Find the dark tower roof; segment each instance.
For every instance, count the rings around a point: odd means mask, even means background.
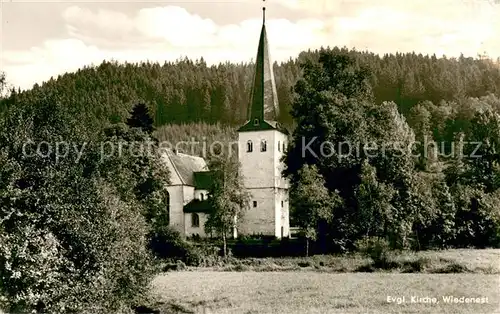
[[[272,63],[270,59],[268,43],[265,22],[265,8],[263,8],[263,23],[261,31],[256,61],[254,77],[249,107],[248,106],[247,122],[237,131],[248,131],[272,129],[276,129],[279,111],[278,101]]]

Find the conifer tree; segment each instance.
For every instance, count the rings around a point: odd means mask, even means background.
[[[132,128],[139,128],[145,132],[151,135],[154,131],[153,120],[150,115],[149,111],[147,107],[144,103],[138,103],[133,109],[131,113],[131,117],[127,121],[127,125]]]

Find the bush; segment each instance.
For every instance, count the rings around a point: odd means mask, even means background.
[[[191,246],[191,248],[186,259],[186,263],[190,266],[201,267],[207,267],[220,266],[224,264],[224,260],[229,258],[230,254],[225,258],[222,257],[222,251],[220,247],[213,244],[206,243],[201,246]],[[230,253],[230,251],[227,252]]]
[[[402,264],[402,272],[407,273],[417,273],[422,272],[428,267],[431,265],[431,260],[428,258],[423,257],[419,257],[419,258],[413,260],[405,261]]]
[[[52,224],[37,225],[37,215],[32,213],[20,217],[17,224],[4,224],[4,228],[0,232],[0,277],[2,281],[0,287],[0,308],[7,312],[17,313],[26,312],[74,313],[79,312],[105,313],[114,312],[127,312],[136,303],[140,303],[148,285],[154,274],[150,257],[146,245],[147,226],[141,214],[114,197],[108,187],[101,186],[103,204],[99,203],[85,211],[79,206],[69,206],[59,211],[60,219]]]
[[[141,159],[126,153],[114,155],[102,160],[102,145],[104,141],[118,145],[122,140],[148,142],[151,138],[137,130],[128,132],[127,128],[116,125],[106,131],[83,124],[80,116],[56,93],[35,93],[29,103],[20,103],[0,117],[0,152],[0,312],[99,313],[125,313],[140,302],[154,274],[151,255],[147,248],[147,236],[151,223],[159,217],[158,209],[162,208],[164,187],[168,174],[159,156],[149,154]],[[26,155],[22,143],[51,143],[55,141],[75,145],[75,150],[66,149],[63,158],[49,147],[41,154]]]
[[[273,239],[273,237],[251,236],[247,236],[245,237],[241,237],[228,243],[228,247],[231,248],[232,252],[235,257],[242,258],[257,257],[261,258],[270,257],[299,256],[305,256],[305,241],[302,239],[291,239],[287,238],[279,239]],[[310,248],[310,252],[314,247],[314,243],[311,243]]]
[[[375,265],[382,265],[387,264],[389,260],[389,256],[390,246],[387,240],[379,238],[373,237],[364,237],[364,238],[356,242],[356,247],[359,252],[366,256],[371,258]]]
[[[184,261],[189,254],[191,247],[189,243],[184,240],[179,232],[173,229],[167,225],[163,225],[154,230],[150,234],[150,239],[149,246],[154,255],[158,258],[163,259],[180,259]]]
[[[460,264],[455,262],[439,269],[435,270],[434,269],[434,273],[464,273],[469,272],[469,270],[467,266]]]
[[[206,267],[215,266],[221,264],[221,250],[219,246],[206,242],[199,245],[195,245],[185,240],[179,232],[167,226],[162,226],[152,233],[150,237],[150,247],[152,251],[157,258],[163,259],[180,260],[188,266],[202,266]]]

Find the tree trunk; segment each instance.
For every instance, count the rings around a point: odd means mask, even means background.
[[[419,252],[421,249],[419,238],[418,230],[418,226],[417,229],[415,231],[416,234],[417,246]]]
[[[223,232],[223,256],[226,257],[227,255],[227,245],[226,236],[226,232]]]
[[[306,238],[306,257],[310,256],[309,255],[309,238]]]

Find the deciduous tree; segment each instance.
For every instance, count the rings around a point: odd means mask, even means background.
[[[242,177],[240,175],[240,166],[238,162],[229,159],[217,157],[214,157],[209,163],[209,168],[212,172],[213,180],[209,193],[208,201],[210,205],[211,209],[205,224],[205,230],[209,233],[213,232],[222,237],[224,246],[223,249],[225,255],[227,255],[227,237],[237,230],[238,224],[242,221],[245,211],[249,209],[250,195],[243,185]]]

